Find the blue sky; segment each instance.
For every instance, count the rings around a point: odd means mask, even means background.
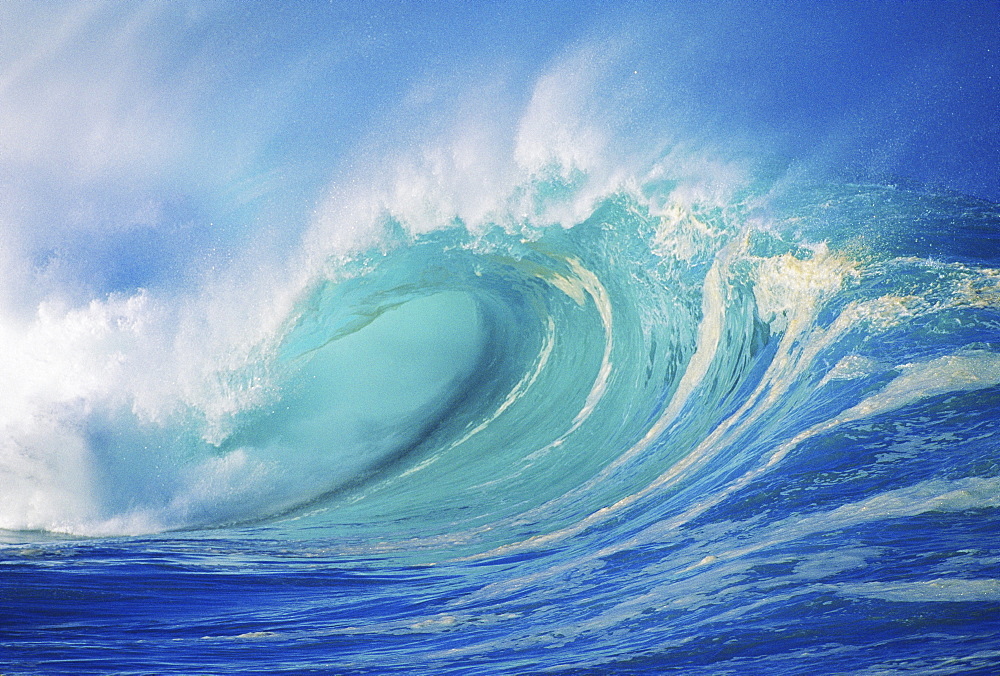
[[[4,231],[5,292],[30,296],[57,288],[84,296],[137,287],[178,284],[192,268],[224,264],[230,253],[265,234],[277,246],[288,246],[304,231],[329,185],[380,155],[402,154],[451,128],[490,127],[489,135],[511,134],[541,83],[580,89],[574,112],[607,129],[623,149],[673,142],[828,172],[883,179],[901,177],[1000,200],[1000,8],[993,2],[686,3],[470,2],[355,3],[351,2],[247,3],[185,0],[174,2],[9,2],[0,6],[0,223]]]

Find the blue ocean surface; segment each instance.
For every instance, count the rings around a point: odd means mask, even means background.
[[[76,674],[1000,674],[1000,7],[994,2],[359,3],[67,2],[0,4],[0,675]]]

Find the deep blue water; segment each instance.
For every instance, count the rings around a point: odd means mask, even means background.
[[[994,674],[1000,669],[1000,10],[995,3],[629,4],[356,5],[311,3],[252,6],[196,2],[7,4],[0,8],[0,572],[0,674],[528,674]]]

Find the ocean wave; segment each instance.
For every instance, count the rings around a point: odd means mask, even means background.
[[[563,17],[532,9],[453,9],[446,23],[406,8],[413,29],[343,7],[225,9],[226,3],[0,7],[2,25],[24,26],[0,52],[0,370],[7,376],[0,397],[0,641],[16,652],[13,669],[127,672],[178,670],[377,673],[855,672],[988,670],[996,660],[1000,280],[994,142],[984,141],[995,94],[980,76],[992,11],[974,4],[936,14],[902,4],[812,8],[793,26],[774,8],[632,7],[592,12],[591,31],[519,57],[526,35],[555,35]],[[942,52],[933,75],[914,29]],[[80,663],[62,654],[62,645],[83,646]]]

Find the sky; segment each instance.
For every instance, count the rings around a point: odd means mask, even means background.
[[[1000,6],[995,2],[676,2],[333,2],[249,3],[200,0],[129,2],[46,1],[0,4],[0,303],[8,311],[32,311],[40,299],[58,296],[71,303],[142,287],[175,289],[198,283],[205,270],[226,266],[239,251],[261,246],[277,255],[294,247],[332,195],[359,188],[400,157],[423,153],[431,146],[466,149],[484,176],[516,149],[527,116],[547,115],[541,130],[587,149],[592,128],[603,130],[603,147],[628,155],[678,144],[784,171],[856,180],[907,181],[1000,201]]]

